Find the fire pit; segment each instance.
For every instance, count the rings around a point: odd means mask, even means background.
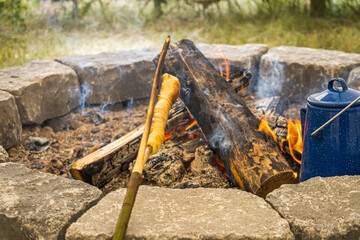
[[[166,196],[180,193],[185,188],[197,188],[207,194],[202,188],[242,188],[263,198],[284,183],[296,183],[299,178],[302,150],[302,133],[300,123],[294,116],[305,103],[305,98],[294,100],[293,93],[287,98],[283,93],[270,96],[269,79],[273,79],[268,70],[271,64],[282,86],[290,87],[285,79],[290,76],[296,78],[296,74],[289,74],[292,65],[281,58],[283,49],[273,49],[266,53],[267,49],[264,45],[237,47],[217,45],[199,45],[199,50],[189,41],[184,40],[173,45],[166,60],[165,71],[177,76],[183,87],[179,101],[171,109],[166,130],[166,140],[159,153],[150,158],[145,167],[144,176],[146,185],[172,188],[158,194]],[[58,63],[45,63],[56,66],[61,65],[66,73],[52,73],[48,75],[77,76],[79,83],[68,81],[67,91],[72,94],[67,107],[58,112],[46,110],[45,106],[39,106],[40,115],[34,114],[33,107],[24,96],[31,96],[31,89],[38,87],[38,92],[45,91],[44,84],[33,85],[33,80],[19,91],[4,87],[4,80],[0,80],[0,89],[10,93],[8,104],[16,105],[23,127],[20,141],[19,133],[13,132],[12,148],[3,141],[12,162],[22,163],[29,168],[87,182],[101,189],[104,195],[110,193],[106,201],[119,201],[124,191],[113,191],[126,185],[139,144],[147,107],[149,83],[155,70],[152,61],[156,56],[156,50],[103,53],[97,56],[75,56],[58,59]],[[273,225],[267,225],[268,234],[260,237],[285,238],[316,236],[303,231],[304,226],[298,226],[296,221],[289,217],[284,220],[263,200],[242,191],[245,195],[235,190],[208,190],[219,200],[222,195],[234,198],[239,194],[239,198],[257,202],[254,206],[244,205],[250,208],[266,208],[281,225],[281,233],[271,230]],[[104,211],[103,207],[111,205],[102,203],[84,216],[68,230],[67,239],[75,239],[80,225],[88,221],[95,210]],[[287,187],[282,187],[266,198],[282,216],[288,214],[283,211],[277,197],[280,192],[286,196]],[[344,69],[336,68],[340,75],[360,64],[360,56],[351,56],[353,62],[349,61]],[[331,236],[358,236],[358,231],[353,230],[360,224],[355,220],[351,220],[350,233],[330,233]],[[18,78],[22,78],[21,71],[17,75],[11,70],[4,70],[0,76],[7,81],[14,81]],[[141,238],[146,235],[150,238],[164,237],[171,238],[177,235],[161,235],[162,230],[156,228],[160,235],[145,233],[130,235]],[[228,228],[223,235],[210,235],[215,238],[224,238],[232,234],[240,239],[239,233]],[[350,195],[358,192],[357,178],[351,178]],[[152,192],[157,192],[158,188],[148,187],[144,189],[144,198]],[[45,77],[40,82],[67,81]],[[236,52],[244,57],[233,60],[230,52]],[[183,193],[190,197],[198,191],[189,189]],[[321,82],[306,94],[319,90]],[[190,230],[178,237],[191,237]],[[64,94],[63,90],[53,89],[55,93],[60,92],[59,97]],[[306,64],[302,63],[303,72],[309,71]],[[243,53],[244,49],[250,49],[252,53],[247,55]],[[117,214],[121,202],[116,202],[116,210]],[[65,228],[61,228],[61,236],[65,237]],[[19,119],[16,128],[21,131]],[[56,107],[57,101],[48,102]],[[52,94],[47,94],[45,99],[50,99]],[[186,222],[179,224],[186,229]],[[214,47],[220,49],[217,56]],[[79,217],[75,217],[69,222],[74,222]],[[247,236],[255,237],[250,231]],[[79,237],[87,239],[91,235]],[[166,214],[172,211],[167,207]],[[200,239],[206,236],[199,233]],[[108,93],[103,89],[112,89]],[[320,74],[321,69],[314,72]],[[305,94],[303,89],[299,94]],[[266,75],[267,81],[262,80]]]

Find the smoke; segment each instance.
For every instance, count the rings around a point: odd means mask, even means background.
[[[105,102],[103,103],[99,106],[99,112],[102,113],[109,113],[110,111],[106,109],[115,105],[115,103],[107,102]]]
[[[84,109],[86,106],[86,100],[89,95],[92,94],[93,90],[93,86],[89,84],[82,84],[81,87],[81,93],[80,104],[82,111],[83,115],[84,113]]]
[[[280,94],[282,88],[282,84],[285,78],[284,73],[284,67],[283,63],[279,63],[279,56],[269,55],[265,57],[267,58],[261,60],[266,62],[263,67],[263,68],[267,68],[271,70],[261,69],[261,73],[260,80],[258,83],[257,92],[258,97],[262,98],[274,96],[279,95],[279,92]]]
[[[132,97],[129,101],[123,102],[123,106],[126,108],[126,112],[131,115],[132,115],[133,111],[134,104],[134,100]]]
[[[214,131],[210,136],[208,139],[209,143],[213,148],[221,150],[220,151],[221,155],[226,155],[232,146],[231,140],[229,139],[228,138],[223,129],[221,126],[222,125],[218,125]]]

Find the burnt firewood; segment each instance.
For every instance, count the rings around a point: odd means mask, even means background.
[[[285,183],[294,183],[295,179],[291,168],[274,142],[269,140],[263,133],[256,131],[259,123],[240,96],[233,91],[231,86],[216,70],[207,59],[196,47],[190,40],[183,40],[171,46],[166,59],[164,71],[178,77],[181,84],[181,92],[180,97],[201,128],[209,144],[223,162],[231,181],[241,187],[260,196],[264,197],[270,192]]]
[[[130,162],[134,160],[137,154],[140,144],[141,137],[145,126],[143,124],[120,138],[92,153],[76,161],[70,171],[72,175],[75,179],[82,180],[100,188],[102,187],[118,176],[121,172],[127,170]],[[181,123],[188,123],[191,117],[184,105],[184,104],[179,101],[173,105],[168,116],[167,134]]]

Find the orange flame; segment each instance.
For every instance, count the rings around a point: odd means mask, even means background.
[[[294,153],[294,150],[302,154],[303,150],[302,132],[301,125],[300,121],[297,119],[293,122],[290,120],[287,121],[288,125],[288,128],[287,139],[291,155],[295,161],[301,164],[301,160],[296,157]]]
[[[171,131],[167,134],[165,134],[164,139],[164,141],[166,141],[172,137],[173,136],[172,133],[176,130],[178,129],[175,129]]]
[[[197,124],[196,120],[193,119],[193,120],[186,128],[181,131],[181,134],[183,134],[189,129],[193,126]]]
[[[275,142],[277,142],[277,138],[275,134],[274,130],[272,130],[268,124],[268,122],[265,116],[262,116],[260,119],[259,129],[258,127],[257,131],[261,131],[271,135],[273,138]]]
[[[230,63],[229,59],[223,56],[222,57],[223,61],[224,59],[225,67],[225,74],[223,71],[222,67],[218,61],[218,64],[220,71],[221,76],[225,76],[226,80],[229,81],[230,71]]]
[[[286,139],[282,139],[280,143],[280,145],[281,151],[285,153],[284,146],[285,141],[287,141],[289,147],[290,153],[292,157],[297,163],[301,164],[301,159],[300,159],[296,156],[295,151],[301,154],[303,153],[303,152],[302,130],[300,121],[297,118],[294,122],[290,120],[287,120],[288,126]],[[257,131],[261,131],[271,135],[273,138],[275,142],[277,142],[277,138],[273,130],[269,127],[268,122],[265,116],[262,116],[260,119],[259,129],[258,127]],[[298,173],[293,173],[296,174]]]

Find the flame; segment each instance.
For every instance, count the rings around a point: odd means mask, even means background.
[[[229,81],[230,71],[230,63],[229,59],[224,56],[222,56],[223,61],[224,59],[225,67],[225,72],[224,74],[223,69],[219,62],[218,63],[218,64],[220,71],[221,76],[225,77],[227,81]]]
[[[300,121],[297,118],[294,122],[291,120],[287,120],[288,126],[286,139],[282,139],[280,143],[280,147],[281,151],[285,153],[284,147],[284,143],[287,142],[289,147],[290,153],[292,157],[297,163],[301,164],[301,159],[300,159],[295,155],[295,151],[301,154],[303,153],[303,152],[302,130]],[[261,131],[271,135],[273,138],[275,142],[277,142],[277,138],[273,130],[269,127],[268,122],[265,116],[262,116],[260,119],[259,129],[258,127],[257,131]]]
[[[280,144],[280,148],[283,153],[285,153],[285,151],[283,147],[284,146],[284,142],[287,140],[283,139],[282,139]]]
[[[215,165],[222,174],[225,177],[223,178],[228,178],[228,177],[227,173],[226,168],[223,162],[220,158],[218,154],[214,154],[215,164]]]
[[[214,155],[215,157],[216,162],[219,166],[220,167],[224,169],[225,169],[225,166],[224,165],[217,154]]]
[[[297,118],[294,122],[290,120],[287,121],[288,125],[288,131],[286,141],[287,139],[291,155],[295,161],[301,164],[301,160],[296,157],[294,153],[294,150],[302,154],[303,150],[302,132],[301,125],[300,121]]]
[[[183,134],[189,129],[193,126],[197,124],[196,120],[194,119],[192,119],[192,122],[185,128],[181,131],[181,134]]]
[[[275,134],[274,130],[273,130],[269,127],[268,122],[265,116],[262,116],[260,119],[259,129],[258,127],[257,131],[261,131],[271,135],[273,138],[275,142],[277,142],[277,138]]]
[[[167,134],[165,134],[164,139],[164,141],[166,141],[172,137],[173,136],[172,133],[178,129],[174,129]]]
[[[181,125],[172,130],[168,133],[166,133],[164,138],[165,140],[165,141],[169,139],[174,135],[171,134],[178,130],[182,129],[181,132],[181,134],[183,134],[193,126],[197,124],[196,120],[191,116],[190,122],[189,120],[188,123],[184,125]],[[198,133],[196,132],[190,134],[186,137],[189,139],[194,139],[198,137]]]

